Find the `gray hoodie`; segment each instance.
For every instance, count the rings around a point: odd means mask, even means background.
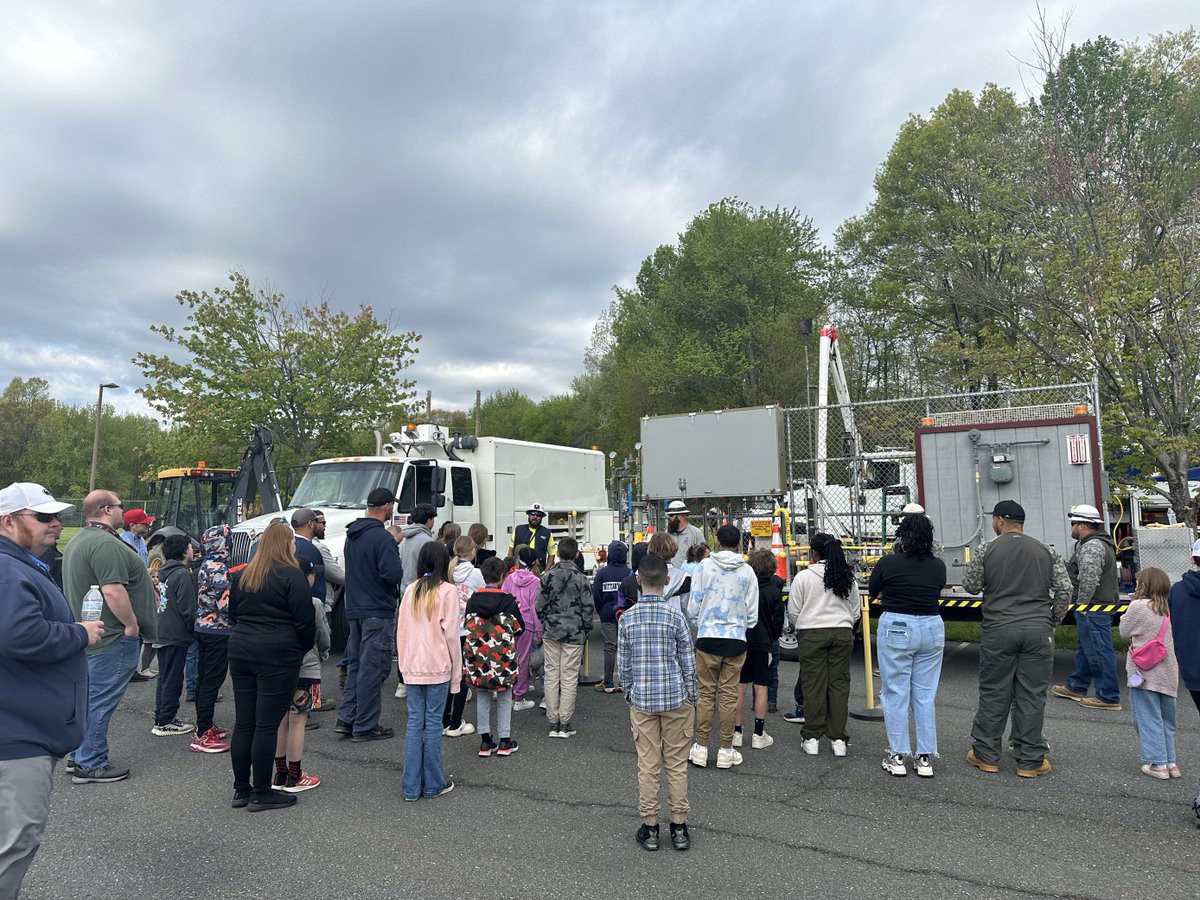
[[[421,547],[433,539],[432,529],[428,525],[418,524],[410,524],[402,529],[403,539],[399,546],[399,553],[403,570],[403,577],[400,587],[400,593],[402,597],[408,586],[422,574],[417,571],[417,560]]]

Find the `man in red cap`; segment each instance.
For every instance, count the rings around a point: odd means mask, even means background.
[[[145,538],[155,518],[148,515],[143,508],[133,508],[126,511],[123,516],[123,529],[120,534],[121,538],[138,552],[144,562],[148,563],[148,552]]]

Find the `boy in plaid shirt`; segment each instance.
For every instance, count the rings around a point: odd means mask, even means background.
[[[636,834],[637,843],[648,851],[659,849],[659,789],[660,771],[666,772],[671,819],[671,841],[676,850],[687,850],[691,844],[687,826],[687,764],[696,697],[695,656],[690,631],[679,607],[661,598],[668,579],[666,562],[654,556],[644,558],[637,573],[642,599],[619,618],[617,667],[630,709],[631,725],[638,757],[639,811],[643,822]]]

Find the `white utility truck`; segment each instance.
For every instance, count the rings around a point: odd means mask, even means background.
[[[444,520],[459,523],[464,534],[471,523],[480,522],[489,527],[488,547],[505,555],[515,526],[526,522],[525,509],[537,501],[549,512],[544,523],[558,540],[574,536],[584,551],[587,569],[595,566],[595,552],[614,539],[616,513],[608,507],[604,455],[597,451],[491,437],[449,436],[438,426],[422,424],[391,434],[380,455],[326,458],[310,464],[285,510],[248,520],[234,527],[233,564],[246,561],[252,539],[280,517],[289,522],[293,510],[304,506],[322,511],[327,519],[325,544],[341,562],[346,528],[364,513],[368,493],[376,487],[390,488],[396,496],[393,524],[407,525],[414,506],[430,502],[437,510],[434,532]]]

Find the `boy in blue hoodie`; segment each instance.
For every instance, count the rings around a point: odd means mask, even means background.
[[[617,653],[617,638],[618,632],[616,611],[618,606],[620,583],[632,574],[632,570],[626,564],[628,550],[622,541],[613,541],[608,545],[606,565],[596,572],[592,586],[592,595],[599,617],[604,643],[604,679],[594,687],[597,692],[615,693],[621,690],[614,679]]]

